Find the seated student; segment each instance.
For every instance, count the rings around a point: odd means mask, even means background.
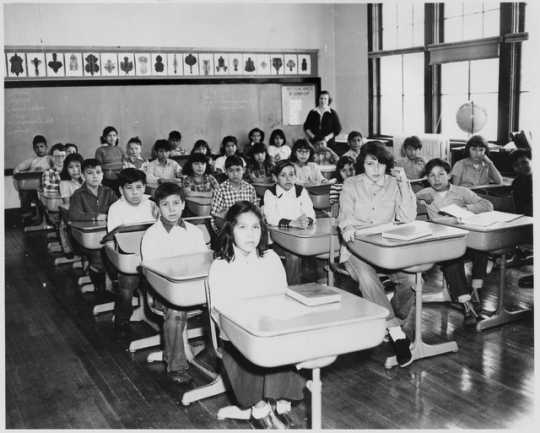
[[[107,231],[110,232],[122,225],[129,225],[143,223],[156,220],[157,210],[154,202],[150,200],[148,195],[144,194],[146,186],[146,176],[143,171],[133,168],[126,168],[119,173],[118,180],[121,198],[111,205],[108,211],[107,224]],[[130,333],[130,319],[132,312],[132,299],[134,292],[139,285],[140,279],[138,275],[129,275],[118,272],[118,293],[115,301],[114,316],[114,327],[119,337],[127,337]]]
[[[331,165],[337,163],[339,156],[330,148],[328,146],[325,140],[319,140],[314,142],[313,160],[316,164],[321,165]]]
[[[298,185],[307,186],[320,185],[329,181],[323,176],[319,167],[313,160],[313,148],[306,139],[299,139],[294,143],[290,160],[294,163],[296,171],[296,182]]]
[[[228,156],[225,162],[225,167],[227,178],[219,187],[216,191],[212,199],[210,214],[214,217],[223,218],[230,207],[238,201],[243,200],[249,201],[257,205],[258,199],[254,187],[250,184],[243,180],[245,169],[245,165],[243,161],[238,155]]]
[[[210,170],[213,174],[214,168],[214,166],[215,162],[212,156],[212,152],[209,145],[208,144],[205,140],[199,139],[194,144],[191,153],[191,155],[195,154],[200,153],[206,156],[208,163],[210,167]]]
[[[84,181],[83,185],[77,190],[73,194],[70,199],[69,212],[69,221],[105,221],[110,205],[116,201],[117,197],[112,189],[106,186],[102,185],[103,175],[101,164],[97,159],[85,159],[82,164],[82,174]],[[82,253],[87,256],[90,263],[89,272],[90,278],[96,290],[96,297],[103,297],[105,290],[105,270],[102,258],[102,250],[91,250],[85,249],[81,246]]]
[[[272,180],[272,170],[273,164],[272,159],[267,152],[266,147],[263,143],[255,143],[251,149],[250,158],[248,159],[247,170],[247,176],[252,183],[270,183]]]
[[[179,185],[167,182],[161,184],[154,193],[154,200],[159,210],[159,219],[145,233],[142,240],[141,251],[143,263],[157,259],[208,251],[203,235],[200,229],[181,218],[184,207],[183,191]],[[186,383],[192,380],[188,372],[189,366],[186,358],[183,335],[187,320],[187,311],[167,306],[162,306],[164,312],[163,335],[163,358],[167,366],[167,374],[174,381],[178,383]]]
[[[215,191],[219,186],[217,181],[211,173],[211,168],[207,157],[201,153],[192,153],[183,168],[184,175],[183,182],[184,193],[186,197],[193,196],[212,197]]]
[[[135,168],[140,170],[144,170],[149,162],[142,157],[142,143],[139,137],[131,137],[128,142],[126,146],[126,155],[123,161],[123,169],[128,168]]]
[[[116,128],[112,126],[108,126],[104,128],[101,138],[100,138],[102,145],[96,149],[95,157],[100,163],[102,165],[104,177],[103,184],[110,187],[116,192],[118,192],[117,179],[118,174],[122,168],[122,164],[125,156],[123,150],[118,145],[119,141],[118,132]]]
[[[286,276],[280,259],[274,251],[267,249],[267,230],[261,214],[257,207],[250,202],[240,201],[233,205],[226,214],[226,222],[218,239],[217,257],[210,267],[209,276],[209,284],[213,309],[211,313],[217,320],[217,314],[214,309],[240,302],[244,299],[262,296],[284,294],[287,288]],[[284,416],[291,408],[291,401],[302,400],[305,380],[293,366],[266,368],[254,365],[235,348],[225,333],[221,331],[220,338],[223,342],[223,366],[241,413],[252,417],[261,428],[286,428]],[[240,415],[237,407],[226,407],[227,412],[221,415]],[[275,400],[275,412],[271,406]]]
[[[171,151],[170,156],[178,156],[185,155],[186,153],[185,149],[181,146],[181,142],[182,136],[180,132],[176,130],[173,130],[169,132],[168,140],[171,146]]]
[[[296,176],[294,164],[288,160],[282,160],[277,163],[273,171],[273,176],[276,184],[265,191],[263,202],[263,210],[267,223],[272,226],[306,228],[312,225],[315,220],[315,213],[312,201],[306,189],[299,185],[295,185]],[[289,284],[298,284],[302,282],[302,258],[299,256],[290,252],[274,243],[272,247],[278,254],[286,257],[285,263],[287,278]]]
[[[221,174],[225,173],[225,162],[228,157],[233,155],[238,156],[241,160],[244,168],[246,164],[244,160],[240,155],[238,149],[238,145],[236,137],[232,136],[225,136],[222,141],[220,150],[221,156],[216,159],[214,164],[214,168],[216,172]]]
[[[402,168],[394,168],[394,159],[383,143],[376,141],[372,141],[364,144],[358,157],[356,171],[359,175],[345,179],[341,195],[338,222],[343,239],[347,243],[353,240],[357,229],[395,221],[410,222],[416,218],[416,198]],[[386,308],[389,313],[386,320],[386,325],[400,366],[405,367],[413,361],[409,347],[410,341],[401,326],[402,322],[408,327],[414,325],[415,297],[413,289],[415,285],[414,275],[402,272],[394,272],[389,276],[396,284],[395,294],[390,303],[374,267],[350,252],[345,243],[341,249],[340,259],[350,274],[358,283],[359,290],[365,298]]]
[[[272,131],[270,136],[268,148],[267,150],[269,155],[272,157],[274,163],[289,158],[291,154],[291,148],[286,143],[286,138],[282,129],[276,129]]]
[[[51,167],[42,173],[42,187],[43,195],[48,198],[60,198],[60,180],[61,182],[60,173],[63,168],[63,163],[66,156],[65,147],[62,143],[57,143],[52,146],[50,151],[51,161]]]
[[[66,156],[72,154],[77,154],[78,152],[78,148],[76,144],[72,143],[66,143],[65,146]]]
[[[35,135],[32,141],[32,144],[35,156],[25,160],[18,164],[14,169],[14,174],[21,172],[40,172],[50,168],[50,159],[48,152],[47,142],[44,136],[40,135]],[[36,209],[39,209],[39,203],[37,191],[31,190],[18,190],[18,184],[14,179],[14,186],[18,191],[21,205],[21,209],[23,217],[23,224],[27,224],[32,217],[32,203],[36,203]],[[31,222],[40,223],[39,219],[36,221]]]
[[[531,153],[530,148],[519,148],[510,154],[510,158],[512,162],[512,166],[516,176],[512,184],[512,191],[514,204],[516,212],[527,216],[533,216],[533,202],[532,179]],[[519,279],[518,283],[520,287],[527,288],[532,288],[534,283],[533,279],[533,275],[528,275]],[[520,253],[518,257],[523,258],[524,254]]]
[[[62,170],[60,174],[60,182],[59,187],[60,197],[62,198],[63,204],[68,205],[71,197],[74,192],[80,188],[83,182],[81,166],[82,168],[83,159],[81,155],[77,153],[67,155],[64,161]]]
[[[260,128],[256,127],[256,128],[251,129],[248,134],[249,144],[244,148],[244,152],[242,152],[246,155],[250,153],[253,146],[258,143],[264,143],[265,134],[264,133]]]
[[[64,205],[69,205],[70,199],[74,192],[80,188],[83,182],[81,170],[83,159],[81,155],[77,153],[73,153],[66,156],[60,176],[60,181],[59,188],[60,196]],[[59,236],[63,251],[66,257],[71,258],[73,257],[73,246],[66,222],[62,217],[59,226]]]
[[[177,162],[169,158],[171,147],[169,142],[163,139],[159,139],[155,142],[154,146],[157,156],[156,158],[148,163],[145,170],[147,178],[147,182],[150,184],[156,184],[166,182],[170,182],[181,183],[182,168]]]
[[[346,156],[351,157],[355,162],[359,155],[361,147],[363,143],[363,138],[362,134],[358,131],[351,131],[348,135],[347,142],[350,149],[341,156]]]
[[[403,167],[408,179],[412,180],[421,178],[424,176],[425,168],[425,160],[417,154],[422,148],[422,144],[420,140],[417,136],[410,136],[405,139],[400,150],[402,157],[396,161],[396,166]]]
[[[480,197],[468,188],[450,184],[449,182],[450,164],[436,157],[427,163],[425,169],[430,186],[417,192],[417,199],[426,206],[429,219],[433,220],[440,216],[439,212],[446,206],[453,204],[463,207],[474,213],[479,213],[494,210],[491,202]],[[471,302],[471,296],[467,284],[464,268],[464,257],[440,263],[442,270],[448,285],[449,292],[453,299],[462,304],[466,325],[472,325],[476,323],[477,314]],[[479,280],[483,280],[486,273],[487,255],[478,251],[469,250],[467,256],[472,258],[473,264],[472,271],[473,287],[481,288]]]
[[[515,208],[517,213],[533,217],[533,201],[532,178],[531,151],[524,149],[517,149],[510,154],[510,158],[514,172],[516,173],[516,176],[512,183],[512,191]]]
[[[355,160],[351,157],[343,155],[338,161],[336,165],[336,169],[334,181],[330,188],[329,197],[329,202],[331,206],[339,204],[339,200],[343,187],[343,183],[346,179],[355,175]]]
[[[494,164],[488,157],[488,145],[486,140],[480,135],[473,135],[467,142],[465,148],[466,157],[456,162],[453,167],[451,173],[452,183],[455,185],[470,187],[491,184],[503,184],[502,176]]]

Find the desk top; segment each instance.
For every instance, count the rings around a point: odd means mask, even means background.
[[[503,183],[501,184],[493,184],[479,185],[470,187],[468,188],[474,191],[479,190],[503,188],[506,189],[511,186],[514,179],[510,177],[504,176],[503,177]]]
[[[107,224],[105,220],[100,221],[70,221],[69,223],[71,227],[80,231],[85,232],[93,232],[106,231],[107,226],[105,225]]]
[[[384,319],[387,315],[387,310],[358,296],[336,288],[342,295],[341,302],[312,307],[306,306],[284,294],[253,298],[231,305],[223,306],[218,312],[236,324],[250,334],[262,337],[267,337],[304,332],[324,328],[336,327],[352,323],[366,322],[375,319]]]
[[[162,258],[143,262],[142,267],[149,271],[159,275],[168,280],[175,282],[206,277],[208,274],[210,266],[213,260],[213,251],[199,253],[182,255],[166,258]]]
[[[458,223],[456,219],[452,217],[440,217],[434,220],[433,223],[443,225],[445,226],[458,228],[473,232],[480,232],[485,233],[506,231],[508,230],[533,224],[533,217],[522,216],[512,221],[496,223],[488,226],[481,226],[470,224],[464,224]]]
[[[432,242],[450,238],[463,237],[467,236],[467,231],[460,227],[449,227],[424,221],[417,220],[407,224],[415,225],[417,227],[427,228],[432,231],[432,235],[410,240],[400,240],[383,238],[381,233],[392,228],[392,224],[386,224],[358,230],[355,234],[355,239],[361,241],[382,247],[401,247]],[[400,225],[394,225],[396,228]]]
[[[335,226],[332,226],[331,222],[332,218],[322,218],[315,220],[314,224],[306,229],[302,229],[293,227],[287,228],[282,228],[275,226],[268,226],[270,233],[275,232],[287,235],[293,237],[303,238],[307,238],[328,237],[330,233],[337,234],[337,230]]]
[[[210,205],[212,200],[212,198],[211,197],[195,196],[189,196],[185,198],[186,203],[187,201],[201,205]]]
[[[41,179],[43,172],[41,171],[22,171],[24,172],[20,172],[13,174],[14,180],[33,179],[37,179],[41,180]]]

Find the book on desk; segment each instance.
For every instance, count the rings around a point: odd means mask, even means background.
[[[400,240],[407,241],[429,236],[433,234],[432,230],[428,227],[413,223],[398,226],[392,229],[384,231],[381,234],[382,237],[387,239]]]
[[[524,215],[498,211],[491,211],[475,214],[454,204],[452,204],[445,207],[441,208],[440,213],[454,217],[464,224],[469,224],[484,227],[499,223],[505,223],[513,221],[523,216]]]
[[[341,294],[339,293],[331,287],[323,284],[313,283],[304,284],[289,286],[286,292],[288,296],[305,305],[310,306],[316,306],[338,302],[341,302]]]

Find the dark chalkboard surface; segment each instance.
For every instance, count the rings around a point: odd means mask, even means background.
[[[113,125],[118,129],[120,136],[120,145],[124,147],[130,137],[139,136],[143,142],[143,154],[147,157],[156,138],[167,138],[168,132],[174,129],[181,130],[183,137],[182,144],[190,149],[195,141],[202,138],[208,141],[214,153],[218,153],[222,137],[226,135],[236,135],[242,147],[247,141],[247,132],[254,127],[259,127],[265,131],[267,140],[273,128],[284,128],[289,145],[295,139],[303,136],[302,126],[282,126],[281,83],[217,83],[219,84],[129,85],[55,87],[25,87],[5,89],[5,169],[13,168],[18,162],[33,155],[31,142],[34,135],[41,134],[46,137],[50,146],[56,142],[75,142],[83,156],[92,157],[99,144],[99,138],[104,126]]]

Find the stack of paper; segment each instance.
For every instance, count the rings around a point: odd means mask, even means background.
[[[441,211],[457,218],[464,224],[468,224],[485,227],[499,223],[506,223],[512,221],[521,217],[523,215],[497,211],[492,211],[475,214],[454,204],[441,208]]]
[[[291,286],[287,289],[286,294],[290,297],[306,305],[314,306],[336,302],[341,302],[341,294],[335,290],[328,286],[316,283],[309,283],[306,284]]]
[[[406,240],[412,240],[432,235],[432,230],[428,227],[413,223],[400,226],[396,228],[382,232],[382,238],[408,241]]]

